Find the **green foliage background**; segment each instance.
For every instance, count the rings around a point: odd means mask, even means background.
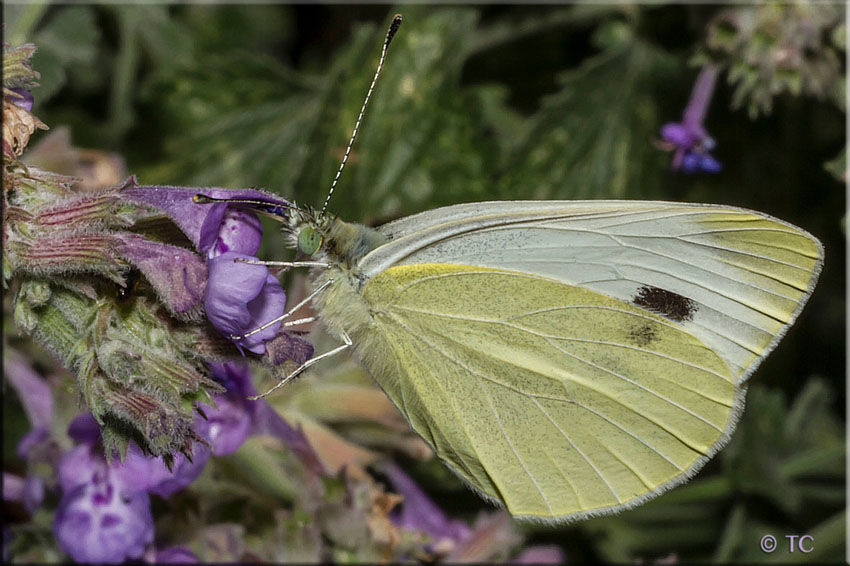
[[[569,561],[627,562],[676,556],[681,562],[843,561],[845,553],[845,255],[843,165],[823,166],[841,152],[845,142],[843,107],[833,100],[783,94],[773,99],[772,112],[752,121],[745,109],[731,110],[733,89],[721,75],[706,125],[719,144],[714,153],[726,167],[716,176],[687,176],[669,171],[670,156],[652,146],[662,123],[679,120],[698,70],[689,63],[700,48],[717,6],[410,6],[5,5],[6,42],[33,41],[40,48],[32,63],[43,75],[33,112],[51,126],[70,125],[75,145],[117,152],[142,184],[267,188],[303,204],[320,205],[334,176],[376,64],[385,27],[396,10],[405,16],[356,144],[330,208],[345,219],[375,224],[433,207],[474,200],[630,198],[715,202],[758,209],[802,226],[826,243],[826,264],[817,289],[795,327],[752,379],[746,413],[731,444],[689,484],[633,511],[563,527],[524,526],[532,541],[562,544]],[[407,466],[438,503],[456,515],[470,517],[483,505],[437,463]],[[769,532],[786,544],[784,535],[813,535],[813,553],[761,552],[758,540]],[[289,257],[270,228],[262,254],[275,260]]]

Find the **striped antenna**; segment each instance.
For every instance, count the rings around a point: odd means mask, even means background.
[[[236,198],[217,198],[202,194],[196,194],[192,197],[192,201],[197,204],[228,203],[238,205],[250,205],[250,207],[258,212],[266,214],[280,220],[284,217],[284,211],[291,208],[299,210],[297,206],[258,199]]]
[[[325,200],[321,210],[320,217],[324,217],[329,202],[348,159],[353,144],[365,112],[366,107],[370,99],[384,63],[389,45],[400,26],[403,19],[401,14],[395,14],[390,25],[385,39],[383,45],[378,65],[374,76],[362,106],[353,131],[340,166],[333,181],[328,195]]]

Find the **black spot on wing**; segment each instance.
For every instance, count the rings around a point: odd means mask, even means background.
[[[636,346],[645,347],[657,339],[657,332],[656,328],[649,324],[642,324],[633,327],[629,333],[629,338]]]
[[[696,303],[692,300],[671,291],[651,286],[641,286],[632,301],[635,305],[643,307],[676,322],[691,321],[697,309]]]

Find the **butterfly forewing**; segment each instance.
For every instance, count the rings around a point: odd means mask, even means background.
[[[482,266],[535,274],[601,293],[661,315],[693,334],[721,357],[739,382],[744,381],[776,343],[802,307],[815,284],[822,261],[822,249],[818,241],[803,230],[760,213],[722,206],[636,201],[567,201],[559,202],[499,202],[468,204],[438,209],[393,222],[380,229],[392,240],[365,257],[360,266],[369,278],[393,266],[438,263]]]

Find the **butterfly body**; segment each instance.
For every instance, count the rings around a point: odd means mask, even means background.
[[[484,497],[504,503],[513,515],[537,519],[568,520],[629,508],[690,478],[730,437],[744,404],[747,379],[794,320],[814,287],[824,254],[819,242],[806,232],[763,214],[730,207],[641,201],[483,202],[452,206],[405,218],[375,229],[295,209],[288,225],[295,247],[325,267],[313,268],[314,308],[330,333],[343,338],[413,427],[453,471]]]
[[[311,280],[315,288],[330,281],[325,290],[317,294],[313,300],[314,309],[320,314],[320,319],[334,336],[340,336],[344,332],[356,332],[361,326],[369,324],[371,315],[361,293],[365,278],[358,265],[361,258],[385,242],[386,238],[377,230],[360,224],[345,222],[334,216],[323,216],[315,210],[292,208],[287,223],[287,230],[291,235],[290,244],[295,250],[328,267],[314,268],[311,273]],[[304,234],[314,234],[318,243],[314,249],[304,249]]]

